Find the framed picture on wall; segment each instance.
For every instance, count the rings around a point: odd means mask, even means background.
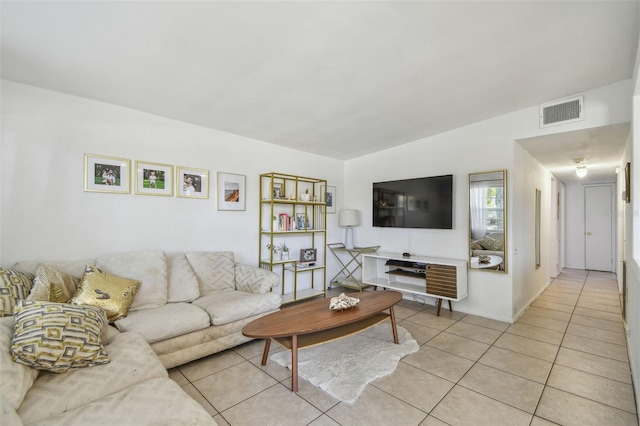
[[[208,170],[194,168],[190,168],[178,166],[176,169],[176,193],[177,197],[192,198],[207,199],[209,196],[209,174]]]
[[[135,189],[135,194],[142,195],[173,196],[173,166],[165,164],[155,163],[140,161],[135,161],[135,174],[136,178]]]
[[[336,214],[336,188],[333,186],[326,186],[326,190],[323,184],[321,187],[321,193],[323,196],[323,201],[326,205],[327,213],[332,214]]]
[[[244,175],[219,172],[217,174],[217,209],[219,210],[242,211],[246,209],[246,200],[245,177]]]
[[[625,201],[626,203],[630,203],[631,193],[631,175],[630,166],[631,168],[630,162],[627,162],[625,166]]]
[[[130,160],[121,158],[90,154],[84,154],[84,191],[91,192],[130,193]]]

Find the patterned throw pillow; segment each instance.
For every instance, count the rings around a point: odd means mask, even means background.
[[[22,301],[15,309],[15,322],[14,333],[11,345],[11,353],[14,361],[24,364],[36,369],[45,370],[56,373],[62,373],[74,368],[80,368],[109,363],[110,359],[101,342],[101,334],[107,321],[104,311],[99,308],[91,306],[80,306],[50,302],[30,301]]]
[[[74,295],[77,289],[80,280],[77,278],[59,271],[45,264],[39,264],[37,268],[35,277],[33,282],[34,286],[26,300],[43,301],[47,301],[61,303],[67,303]]]
[[[89,305],[101,308],[106,312],[109,322],[114,322],[119,319],[127,316],[130,307],[142,281],[119,277],[104,272],[92,264],[87,264],[86,269],[76,293],[69,303],[80,305]]]
[[[33,285],[34,275],[29,273],[15,271],[4,268],[0,268],[0,316],[9,316],[13,315],[15,305],[20,301],[27,299]]]
[[[493,238],[488,236],[486,236],[481,239],[477,241],[476,242],[482,246],[485,250],[500,251],[504,250],[504,242]]]

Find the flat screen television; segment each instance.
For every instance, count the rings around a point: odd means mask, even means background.
[[[453,175],[438,176],[408,179],[373,183],[373,227],[379,227],[446,229],[453,229]]]

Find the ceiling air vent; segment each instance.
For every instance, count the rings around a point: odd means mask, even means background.
[[[540,127],[542,128],[550,126],[569,123],[577,121],[583,120],[583,96],[579,96],[572,98],[559,100],[546,103],[540,106]]]

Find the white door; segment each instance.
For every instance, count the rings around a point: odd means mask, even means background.
[[[613,220],[612,195],[613,189],[611,185],[605,185],[601,186],[585,186],[585,265],[587,270],[609,271],[613,271]]]

